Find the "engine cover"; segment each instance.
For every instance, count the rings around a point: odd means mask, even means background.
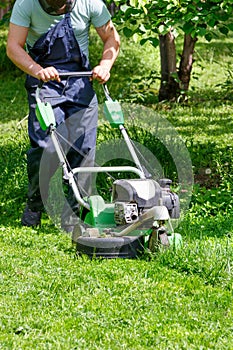
[[[162,197],[162,193],[160,185],[154,180],[150,179],[134,179],[130,180],[126,179],[122,179],[114,181],[113,186],[113,202],[137,203],[138,208],[146,208],[144,209],[150,208],[154,206],[160,205],[160,200]]]

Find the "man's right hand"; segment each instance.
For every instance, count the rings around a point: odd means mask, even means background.
[[[55,80],[59,82],[61,81],[59,75],[58,71],[52,66],[44,68],[41,69],[35,74],[38,79],[44,81],[42,82],[47,82],[51,80]]]

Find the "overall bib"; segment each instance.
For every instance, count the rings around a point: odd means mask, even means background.
[[[68,160],[72,168],[80,166],[91,166],[94,162],[94,151],[96,143],[96,134],[98,114],[98,104],[96,96],[89,78],[71,78],[67,81],[62,81],[59,83],[55,81],[50,81],[44,84],[40,93],[40,99],[43,101],[49,101],[53,107],[58,131],[74,148],[64,145]],[[49,136],[41,129],[35,114],[35,108],[36,104],[35,95],[35,91],[40,81],[28,75],[25,84],[28,93],[29,109],[28,130],[31,146],[30,150],[27,153],[27,167],[29,184],[28,191],[28,207],[33,211],[42,211],[48,195],[49,181],[56,170],[58,165],[58,160]],[[66,72],[90,70],[89,62],[84,54],[81,50],[75,37],[70,20],[70,15],[68,12],[61,21],[50,30],[39,38],[32,48],[29,48],[29,53],[33,59],[43,67],[53,66],[60,72]],[[72,194],[67,197],[70,202],[70,206],[73,210],[77,205]],[[45,166],[40,167],[42,155],[46,158]],[[76,151],[80,149],[80,154]],[[67,211],[71,213],[72,209]]]

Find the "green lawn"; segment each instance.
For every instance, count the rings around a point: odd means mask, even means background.
[[[154,102],[145,108],[169,122],[182,138],[192,161],[195,183],[189,208],[176,230],[182,234],[184,242],[182,249],[177,251],[169,250],[152,255],[148,253],[138,260],[90,260],[86,258],[77,258],[69,237],[59,231],[44,213],[41,229],[21,228],[20,219],[25,204],[27,184],[25,154],[28,148],[27,129],[27,105],[24,87],[24,77],[17,71],[13,71],[10,65],[0,73],[0,130],[1,134],[0,145],[0,248],[0,349],[18,350],[23,349],[50,349],[54,350],[89,349],[108,350],[181,349],[216,350],[233,349],[233,274],[233,241],[232,158],[233,142],[232,119],[232,87],[224,85],[232,59],[233,38],[223,41],[215,41],[209,44],[201,42],[197,44],[194,77],[191,84],[190,101],[185,105]],[[120,99],[125,107],[133,100],[138,103],[145,90],[139,91],[140,79],[145,83],[147,74],[152,70],[159,71],[158,52],[147,46],[142,49],[135,43],[123,43],[120,57],[113,71],[109,88],[114,97]],[[152,125],[141,131],[129,130],[140,142],[153,148],[156,143],[156,135],[152,133]],[[116,135],[101,122],[98,143]],[[150,92],[158,90],[158,82],[154,81]],[[100,101],[102,97],[102,91],[97,87]],[[147,113],[141,117],[146,123]],[[161,157],[165,154],[163,149]]]
[[[188,250],[186,246],[180,258],[177,254],[175,266],[165,266],[163,259],[119,260],[100,260],[76,259],[66,237],[48,226],[38,231],[8,227],[1,231],[1,328],[0,343],[2,349],[149,349],[229,349],[233,348],[232,323],[232,279],[226,287],[221,280],[216,283],[209,283],[207,273],[200,276],[199,268],[203,265],[203,248],[196,246],[201,253],[193,262],[192,271],[179,271],[181,261],[185,262],[195,255],[194,251],[187,257]],[[216,259],[213,252],[214,242],[204,249]],[[227,244],[223,238],[219,243],[222,247]],[[230,272],[226,278],[230,279]]]

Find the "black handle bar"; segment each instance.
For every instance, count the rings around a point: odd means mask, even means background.
[[[67,80],[72,77],[91,77],[93,76],[93,72],[91,71],[81,71],[79,72],[61,72],[60,71],[59,76],[62,80],[62,78],[68,79]],[[108,100],[112,100],[111,98],[106,84],[102,84],[103,88],[105,95],[105,96],[107,99]],[[43,86],[44,82],[42,81],[41,80],[38,86],[39,89]],[[39,92],[38,95],[39,97]]]
[[[69,72],[59,73],[59,77],[62,79],[63,78],[67,78],[69,79],[71,77],[91,77],[93,76],[93,72],[91,71],[82,71],[80,72]],[[103,88],[105,95],[107,99],[108,100],[112,100],[111,98],[106,84],[103,84]]]
[[[92,77],[93,73],[92,71],[82,71],[78,72],[62,72],[64,73],[60,72],[59,75],[59,76],[62,80],[62,78],[77,77]]]
[[[62,81],[62,78],[67,79],[67,80],[72,77],[79,77],[77,78],[86,77],[91,77],[93,76],[93,72],[91,71],[82,71],[78,72],[76,71],[74,72],[61,72],[60,71],[59,76],[61,79]],[[38,85],[39,89],[40,88],[43,86],[44,82],[41,80]]]

